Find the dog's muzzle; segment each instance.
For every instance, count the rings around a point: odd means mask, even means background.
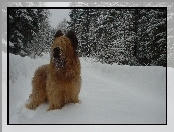
[[[63,56],[59,47],[57,47],[53,49],[53,62],[55,63],[55,67],[58,68],[63,68],[65,66],[66,60]]]
[[[57,47],[53,49],[53,57],[56,59],[61,57],[61,54],[60,49],[61,48]]]

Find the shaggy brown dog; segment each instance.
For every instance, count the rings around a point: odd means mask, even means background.
[[[32,82],[33,90],[32,88],[32,93],[30,96],[30,103],[26,105],[27,108],[32,109],[36,109],[39,105],[47,100],[48,100],[49,104],[49,109],[47,110],[59,109],[63,107],[66,103],[77,103],[79,102],[78,95],[80,91],[81,83],[81,79],[80,72],[81,70],[80,63],[77,52],[77,48],[78,42],[75,34],[73,31],[69,31],[64,37],[62,33],[59,29],[55,35],[55,38],[53,44],[51,48],[51,55],[50,64],[44,65],[38,68],[35,72]]]

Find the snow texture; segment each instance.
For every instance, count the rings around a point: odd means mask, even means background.
[[[82,69],[82,84],[81,91],[79,97],[82,103],[76,104],[67,104],[63,109],[47,112],[48,103],[43,104],[34,111],[25,108],[25,104],[26,104],[32,88],[31,83],[31,79],[33,76],[35,69],[39,66],[43,64],[49,63],[49,55],[42,56],[42,58],[32,59],[28,57],[21,57],[17,55],[9,54],[9,123],[12,124],[166,124],[166,69],[163,67],[141,67],[119,66],[116,64],[111,65],[107,64],[102,64],[91,59],[87,58],[80,58]],[[5,85],[3,82],[3,86],[5,89]],[[2,54],[5,56],[5,53]]]

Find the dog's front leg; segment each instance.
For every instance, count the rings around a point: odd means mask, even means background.
[[[50,110],[58,109],[61,109],[63,106],[64,105],[62,101],[62,91],[55,82],[51,82],[51,84],[46,86],[50,86],[48,87],[47,88],[47,96],[49,104],[48,112]]]

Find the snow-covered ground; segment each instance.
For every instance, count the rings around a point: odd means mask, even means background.
[[[99,63],[89,59],[80,58],[82,69],[82,85],[79,97],[82,103],[78,104],[68,104],[60,110],[55,110],[47,112],[48,104],[43,104],[34,111],[25,108],[25,104],[31,91],[31,79],[36,68],[43,64],[49,63],[49,56],[45,55],[41,58],[35,59],[35,60],[28,57],[21,57],[10,54],[9,57],[9,123],[12,124],[166,124],[166,68],[162,67],[141,67],[119,66],[115,64],[111,65]],[[3,62],[2,94],[3,116],[2,120],[5,125],[6,123],[6,106],[7,102],[6,83],[6,70],[7,64]],[[168,67],[168,97],[170,97],[168,105],[171,106],[174,100],[172,95],[174,84],[171,79],[174,78],[174,69]],[[174,107],[168,107],[168,127],[160,127],[159,131],[173,129],[172,124],[174,113],[173,115]],[[2,52],[3,61],[6,60],[6,53]],[[14,127],[8,127],[4,126],[3,128],[9,130]],[[118,130],[124,130],[120,126]],[[103,129],[97,128],[97,130],[105,130]],[[25,131],[33,130],[31,128]],[[152,126],[153,130],[157,130]],[[144,130],[141,126],[140,130]],[[93,130],[89,128],[85,130]],[[62,126],[60,130],[63,130]]]
[[[166,69],[163,67],[136,67],[102,64],[89,59],[80,58],[82,67],[82,84],[81,91],[79,97],[82,103],[78,104],[70,104],[66,105],[63,109],[47,112],[48,104],[42,104],[36,111],[29,110],[25,108],[25,104],[31,91],[31,79],[36,68],[43,64],[49,63],[49,55],[46,55],[41,58],[35,59],[31,59],[28,57],[22,58],[24,57],[17,56],[10,54],[9,59],[9,123],[12,124],[84,124],[146,124],[166,124]]]

